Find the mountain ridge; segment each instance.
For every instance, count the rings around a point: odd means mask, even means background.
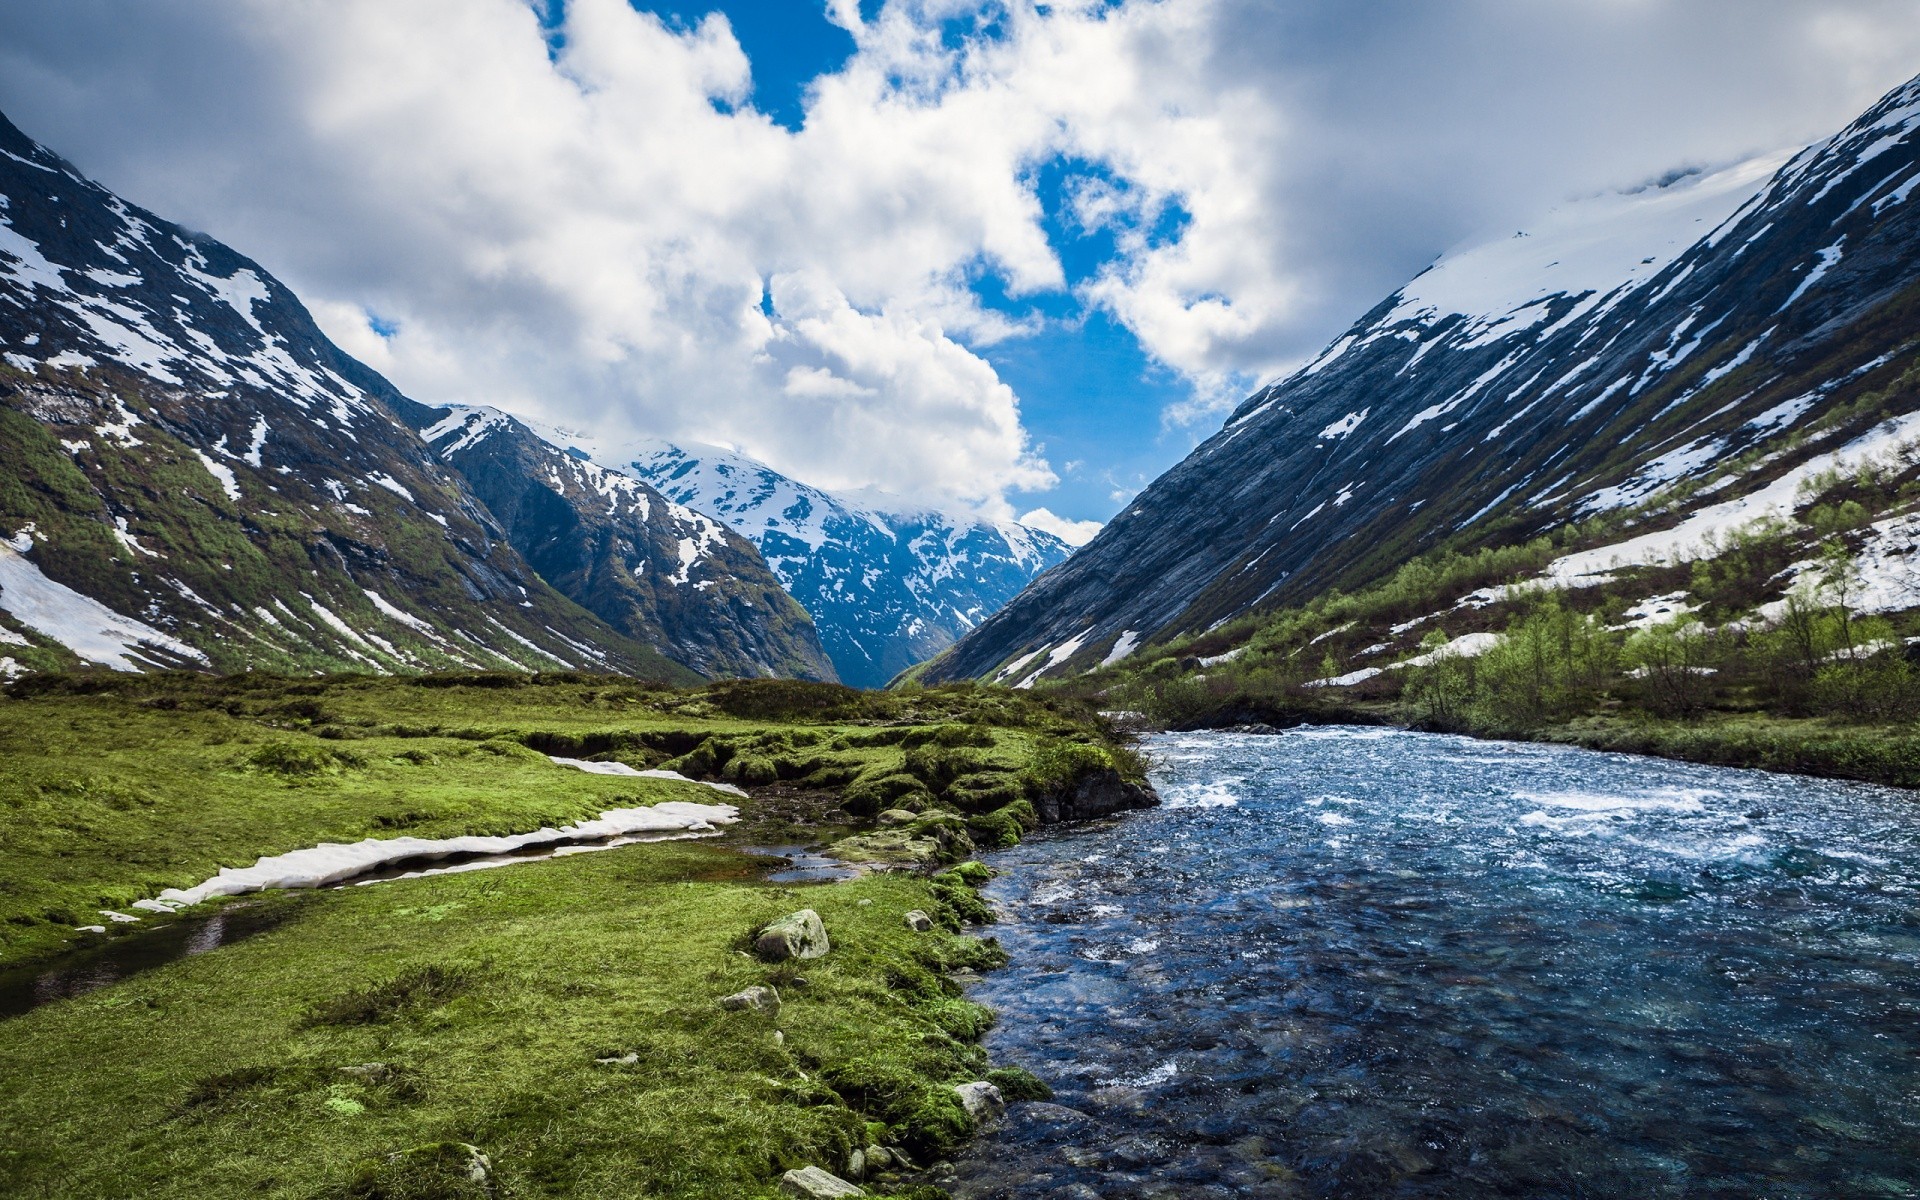
[[[1067,558],[1073,549],[1050,533],[1010,521],[992,521],[870,492],[836,493],[799,482],[748,456],[718,448],[650,439],[598,454],[679,502],[720,519],[759,547],[776,576],[812,615],[842,680],[858,686],[879,687],[950,645],[1035,578]]]
[[[1895,373],[1906,350],[1920,228],[1905,204],[1920,175],[1920,80],[1898,87],[1833,138],[1802,150],[1742,194],[1722,172],[1650,191],[1654,201],[1717,185],[1725,216],[1669,256],[1655,243],[1627,262],[1649,270],[1570,291],[1545,284],[1478,314],[1421,299],[1449,282],[1446,259],[1371,309],[1311,364],[1249,396],[1216,434],[1149,487],[1064,567],[1045,576],[922,673],[927,680],[992,676],[1015,682],[1086,669],[1179,633],[1194,633],[1253,610],[1375,580],[1404,561],[1463,536],[1480,544],[1523,538],[1678,485],[1713,465],[1782,441]],[[1748,481],[1758,487],[1813,450],[1796,447]]]
[[[115,196],[0,117],[0,441],[10,468],[0,479],[0,675],[69,667],[415,671],[479,669],[614,671],[681,683],[701,676],[671,656],[671,638],[626,636],[552,587],[520,555],[488,509],[400,417],[427,411],[327,339],[297,297],[255,261]]]

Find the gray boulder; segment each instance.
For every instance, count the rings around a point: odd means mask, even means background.
[[[720,999],[719,1003],[723,1008],[733,1011],[752,1009],[770,1016],[777,1016],[781,1007],[781,1000],[776,989],[770,986],[755,985]]]
[[[998,1119],[1004,1112],[1006,1107],[1004,1097],[999,1088],[990,1082],[977,1081],[955,1086],[953,1090],[967,1114],[977,1122],[985,1123]]]
[[[931,930],[934,924],[930,916],[925,912],[917,909],[906,912],[904,920],[908,928],[916,932],[926,932]]]
[[[791,959],[810,959],[824,956],[831,948],[827,933],[819,915],[813,909],[803,909],[773,922],[760,933],[755,942],[756,951],[764,958],[776,962]]]
[[[834,1200],[841,1197],[855,1197],[868,1195],[863,1189],[816,1166],[809,1166],[787,1172],[781,1177],[780,1186],[782,1193],[806,1200]]]

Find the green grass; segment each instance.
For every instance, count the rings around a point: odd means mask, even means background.
[[[667,799],[720,801],[712,790],[690,784],[593,775],[554,765],[545,755],[610,758],[758,788],[769,801],[745,806],[742,836],[825,841],[851,832],[881,810],[874,796],[922,815],[916,833],[957,827],[961,837],[919,838],[921,853],[897,846],[880,858],[957,860],[974,848],[1018,840],[1021,811],[1007,806],[1062,783],[1044,770],[1070,744],[1086,759],[1130,761],[1081,710],[998,689],[958,687],[890,697],[825,685],[724,683],[693,691],[666,690],[612,677],[495,675],[415,679],[344,676],[311,681],[258,676],[120,676],[93,674],[25,679],[0,697],[0,956],[0,966],[46,956],[81,938],[73,929],[171,887],[189,887],[227,867],[327,841],[517,833]]]
[[[769,1196],[779,1171],[811,1162],[842,1170],[848,1151],[875,1139],[934,1155],[968,1128],[945,1089],[989,1069],[975,1038],[987,1014],[957,998],[941,971],[995,961],[990,946],[940,930],[916,935],[902,921],[909,908],[951,914],[927,879],[891,875],[795,890],[757,884],[751,862],[719,846],[660,843],[515,867],[264,901],[297,909],[271,932],[0,1023],[0,1192],[12,1197],[323,1197],[464,1194],[438,1188],[430,1159],[389,1161],[387,1156],[441,1142],[470,1143],[490,1157],[501,1196]],[[822,913],[835,949],[794,970],[770,967],[740,952],[748,931],[804,905]],[[778,1018],[719,1009],[717,997],[772,981],[785,1001]]]
[[[0,693],[0,967],[28,968],[62,953],[243,905],[264,932],[0,1023],[0,1195],[10,1197],[255,1196],[345,1200],[480,1196],[770,1196],[781,1170],[813,1163],[839,1172],[855,1147],[902,1146],[927,1164],[971,1131],[950,1087],[992,1069],[978,1043],[993,1014],[963,998],[947,973],[998,966],[1005,956],[963,931],[992,917],[976,892],[985,868],[928,871],[1031,829],[1034,800],[1090,771],[1140,765],[1082,705],[1000,689],[959,686],[883,695],[818,684],[731,682],[678,691],[616,677],[501,673],[419,678],[85,674],[28,677]],[[234,898],[90,935],[72,927],[266,854],[367,837],[516,833],[665,798],[720,800],[699,784],[590,774],[551,764],[546,755],[610,759],[747,785],[741,821],[716,842],[647,844],[490,870],[338,889]],[[891,839],[873,855],[922,869],[804,888],[772,887],[743,846]],[[748,954],[753,930],[802,906],[821,912],[835,947],[825,959],[774,967]],[[779,1018],[719,1009],[717,998],[761,982],[780,988]],[[492,1193],[466,1179],[471,1145],[493,1164]],[[1024,1096],[1045,1086],[1003,1067],[999,1077]],[[909,809],[910,820],[877,826],[878,802]],[[918,935],[903,920],[911,908],[932,914],[936,929]]]

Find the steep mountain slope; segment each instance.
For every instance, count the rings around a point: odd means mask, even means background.
[[[708,676],[787,676],[831,681],[836,676],[807,613],[780,585],[755,547],[718,521],[673,502],[645,483],[567,453],[520,420],[492,408],[454,407],[406,414],[414,421],[431,421],[420,432],[441,460],[454,469],[504,528],[507,539],[544,579],[625,634]]]
[[[1065,559],[1071,549],[1053,535],[1011,522],[994,522],[918,507],[876,494],[837,495],[797,482],[750,458],[712,447],[683,447],[652,441],[599,456],[655,486],[675,501],[719,518],[756,544],[789,592],[811,613],[842,681],[859,686],[882,686],[899,672],[942,651],[1044,571]]]
[[[685,681],[696,673],[614,629],[550,587],[504,539],[492,516],[397,416],[411,402],[325,339],[295,296],[258,266],[224,246],[125,203],[0,119],[0,462],[0,674],[89,662],[125,669],[167,665],[300,671],[458,668],[609,669]]]
[[[1309,366],[1249,397],[1219,432],[1146,490],[1089,544],[961,641],[927,673],[932,679],[996,675],[1016,682],[1123,659],[1140,645],[1229,620],[1238,614],[1376,580],[1425,549],[1505,543],[1674,492],[1729,461],[1741,469],[1715,482],[1716,502],[1756,493],[1849,439],[1898,437],[1876,424],[1915,405],[1887,387],[1913,364],[1920,221],[1907,201],[1920,179],[1920,80],[1895,90],[1845,131],[1778,166],[1763,160],[1568,206],[1533,230],[1449,257],[1375,308]],[[1683,535],[1638,543],[1650,554],[1686,555]],[[1689,514],[1670,504],[1646,521],[1674,527]],[[1594,550],[1594,571],[1618,555]]]

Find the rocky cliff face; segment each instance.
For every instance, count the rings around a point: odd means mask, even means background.
[[[879,687],[902,671],[946,649],[1044,571],[1065,559],[1072,550],[1053,535],[1012,522],[995,522],[905,504],[892,496],[838,495],[795,481],[752,459],[716,448],[651,442],[603,456],[683,504],[719,518],[756,544],[789,592],[810,612],[842,681],[858,686]]]
[[[296,297],[253,261],[122,201],[0,119],[0,488],[0,674],[75,665],[402,671],[450,668],[599,669],[688,682],[725,658],[714,645],[680,656],[675,638],[636,619],[622,633],[553,588],[509,542],[497,518],[397,415],[417,407],[326,339]]]
[[[422,435],[442,461],[455,470],[498,521],[510,543],[546,581],[621,632],[705,676],[786,677],[832,681],[836,676],[807,613],[782,587],[753,545],[716,520],[673,502],[645,483],[569,454],[526,423],[496,409],[457,407],[422,412]]]
[[[1920,177],[1920,80],[1896,90],[1839,135],[1781,161],[1762,159],[1565,206],[1530,229],[1447,257],[1374,308],[1307,367],[1249,397],[1216,434],[1146,490],[1096,538],[960,641],[929,673],[930,679],[995,676],[1015,683],[1121,659],[1158,637],[1205,628],[1241,613],[1375,580],[1422,550],[1510,541],[1640,500],[1738,462],[1715,504],[1755,490],[1849,434],[1859,437],[1902,412],[1907,388],[1889,387],[1914,365],[1920,222],[1910,198]]]

